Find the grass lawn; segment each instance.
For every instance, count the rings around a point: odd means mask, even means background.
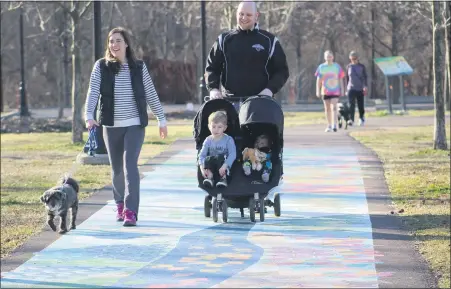
[[[326,124],[325,116],[324,112],[285,112],[285,126],[289,127],[301,125],[316,124]],[[434,110],[409,110],[407,113],[403,114],[399,111],[394,111],[393,115],[389,115],[388,111],[382,110],[384,111],[372,111],[366,112],[366,118],[384,117],[393,116],[397,117],[408,116],[434,116]],[[358,112],[356,111],[355,119],[358,119]],[[446,112],[446,114],[449,118],[449,112]]]
[[[385,174],[394,203],[398,210],[404,209],[404,213],[398,215],[408,230],[412,232],[419,244],[419,249],[434,271],[439,278],[439,288],[450,288],[450,160],[449,151],[436,151],[432,149],[433,128],[429,126],[417,127],[360,131],[352,132],[352,136],[375,151],[384,164]],[[447,130],[448,141],[450,128],[448,125]]]
[[[43,228],[45,220],[45,214],[43,206],[39,201],[40,195],[47,189],[54,185],[63,174],[70,171],[77,155],[82,149],[82,145],[71,145],[71,133],[37,133],[33,134],[1,134],[1,254],[2,258],[22,244],[32,235],[39,232]],[[158,129],[155,125],[147,127],[145,142],[140,156],[139,165],[144,164],[149,159],[162,151],[177,138],[192,136],[192,127],[184,125],[178,126],[169,126],[169,137],[162,141],[158,135]],[[79,165],[73,175],[80,182],[81,190],[80,198],[85,198],[91,194],[94,189],[99,189],[110,183],[110,166],[87,166]],[[87,132],[83,139],[87,141]]]

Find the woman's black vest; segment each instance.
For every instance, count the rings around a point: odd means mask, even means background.
[[[100,125],[109,126],[114,126],[114,96],[115,76],[114,67],[118,63],[109,62],[101,58],[100,63],[101,78],[100,93],[100,107],[99,112],[100,114],[98,118]],[[137,60],[128,62],[129,67],[132,87],[139,114],[141,126],[145,128],[148,124],[147,105],[144,88],[142,71],[143,67],[143,61]]]

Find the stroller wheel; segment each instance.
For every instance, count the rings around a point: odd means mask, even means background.
[[[211,197],[209,196],[205,196],[204,203],[204,213],[205,217],[209,218],[210,216],[211,218],[211,208],[212,206],[210,200],[211,202]]]
[[[264,222],[265,220],[265,203],[264,198],[261,197],[259,201],[259,210],[260,218],[260,222]]]
[[[224,198],[221,203],[222,203],[222,218],[224,223],[227,223],[228,217],[228,205],[226,200]]]
[[[279,217],[281,214],[281,210],[280,195],[279,193],[275,193],[274,198],[274,213],[276,217]]]
[[[218,220],[218,202],[216,198],[217,197],[213,197],[212,202],[212,217],[214,222],[217,222]]]
[[[256,221],[255,218],[255,207],[256,203],[253,197],[249,198],[249,213],[251,222],[255,222]]]

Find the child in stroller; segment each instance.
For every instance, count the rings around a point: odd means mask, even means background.
[[[268,183],[272,168],[271,153],[271,148],[270,140],[268,136],[263,134],[257,137],[254,144],[254,148],[263,153],[265,157],[262,166],[262,173],[261,177],[264,183]],[[243,171],[246,176],[250,176],[251,174],[252,165],[250,160],[246,160],[243,164]],[[246,151],[243,151],[243,155],[244,153]]]
[[[204,203],[204,213],[206,217],[212,216],[214,222],[218,222],[218,212],[222,213],[223,222],[227,222],[228,216],[228,208],[240,209],[241,217],[244,217],[244,209],[248,207],[250,220],[255,223],[255,214],[260,213],[260,221],[264,221],[266,206],[274,207],[274,216],[280,216],[280,194],[275,192],[278,188],[282,175],[283,167],[282,163],[283,149],[283,124],[284,120],[282,108],[271,98],[257,96],[248,98],[241,103],[238,114],[233,104],[227,99],[215,99],[205,102],[201,107],[194,120],[194,136],[196,143],[196,150],[200,150],[204,141],[210,134],[208,127],[208,117],[213,111],[224,110],[227,114],[227,128],[225,132],[235,140],[237,156],[227,175],[227,186],[211,187],[204,185],[204,177],[198,165],[198,186],[207,193]],[[261,172],[252,171],[250,175],[246,176],[243,171],[243,161],[241,153],[244,148],[253,147],[257,137],[264,134],[272,141],[270,145],[272,170],[267,183],[262,181]],[[273,195],[273,200],[268,197]]]
[[[228,135],[224,133],[227,128],[227,115],[225,111],[218,111],[211,113],[208,119],[208,126],[211,133],[205,140],[199,154],[199,166],[202,174],[205,178],[203,184],[208,187],[213,187],[216,180],[216,187],[226,187],[227,185],[226,173],[231,167],[236,158],[236,147],[234,139]]]

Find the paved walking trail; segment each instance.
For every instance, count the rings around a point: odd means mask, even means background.
[[[138,227],[126,228],[116,222],[111,193],[105,194],[107,203],[81,223],[77,228],[35,253],[23,265],[10,267],[9,272],[2,272],[1,288],[22,287],[46,288],[53,287],[80,288],[112,287],[169,288],[305,288],[320,287],[324,288],[433,287],[435,283],[424,262],[415,250],[408,233],[401,230],[396,218],[390,215],[388,194],[380,164],[374,155],[342,131],[325,134],[321,125],[286,129],[284,156],[284,182],[280,190],[282,194],[282,217],[275,217],[272,208],[268,209],[265,222],[250,223],[247,213],[246,218],[241,219],[238,210],[229,209],[229,223],[216,223],[203,216],[203,193],[197,186],[194,145],[192,141],[179,141],[160,159],[142,169],[144,176],[141,182],[141,202]],[[7,259],[3,262],[7,268],[11,262]],[[46,231],[47,236],[55,233]]]

